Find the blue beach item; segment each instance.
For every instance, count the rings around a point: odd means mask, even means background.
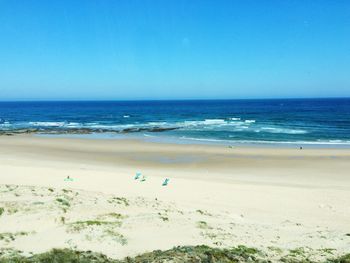
[[[162,185],[163,186],[167,186],[170,179],[166,178]]]
[[[69,182],[75,181],[72,179],[74,178],[72,178],[69,176],[67,176],[64,180],[64,181]]]
[[[134,178],[134,180],[138,180],[141,176],[141,173],[139,172],[137,172]]]

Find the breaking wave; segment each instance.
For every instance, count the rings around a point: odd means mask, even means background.
[[[283,134],[287,134],[296,135],[309,133],[306,130],[289,128],[274,126],[264,126],[253,120],[241,120],[241,118],[235,117],[236,118],[224,119],[215,119],[193,120],[189,120],[178,122],[155,121],[143,123],[124,123],[102,122],[97,121],[84,123],[74,122],[53,122],[47,121],[25,122],[12,123],[6,122],[0,123],[0,129],[4,130],[17,129],[30,129],[32,128],[45,130],[46,129],[54,130],[55,129],[89,129],[96,130],[100,129],[108,131],[124,131],[151,130],[153,129],[158,131],[178,129],[184,131],[204,131],[208,130],[213,131],[240,132],[260,133]]]

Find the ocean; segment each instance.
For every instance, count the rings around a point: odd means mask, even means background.
[[[72,134],[99,135],[96,137],[123,137],[133,136],[183,142],[241,143],[258,144],[314,144],[337,145],[350,145],[350,97],[340,99],[276,99],[254,100],[194,100],[172,101],[72,101],[38,102],[0,102],[0,134],[15,132],[21,133],[28,132],[41,134],[68,135]]]

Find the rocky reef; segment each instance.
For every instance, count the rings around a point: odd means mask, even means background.
[[[0,130],[0,136],[10,136],[24,134],[51,134],[55,135],[66,134],[82,134],[105,133],[116,133],[122,134],[142,132],[162,132],[180,129],[180,127],[160,127],[156,126],[154,127],[140,127],[126,128],[118,130],[107,129],[95,128],[36,128],[18,129],[4,130]]]

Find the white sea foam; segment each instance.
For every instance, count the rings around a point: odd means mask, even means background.
[[[148,134],[143,134],[144,137],[156,138],[157,136],[152,135]]]
[[[263,128],[256,129],[255,132],[264,132],[273,133],[290,134],[304,134],[308,133],[307,131],[298,129],[279,128],[277,128],[279,127],[261,127]]]
[[[252,144],[293,144],[297,145],[301,144],[312,145],[350,145],[350,141],[343,140],[339,140],[339,142],[335,142],[331,140],[327,141],[283,141],[272,141],[254,140],[232,140],[231,142],[239,143]]]
[[[183,126],[187,127],[192,126],[197,126],[201,127],[210,126],[218,126],[227,125],[231,123],[223,119],[204,119],[206,120],[196,121],[191,121],[177,122],[176,124],[179,126]]]
[[[180,139],[190,140],[197,141],[209,142],[228,143],[249,144],[273,144],[277,145],[280,144],[301,145],[321,145],[319,146],[326,145],[350,145],[350,141],[346,140],[339,140],[317,141],[275,141],[253,140],[228,140],[220,139],[202,138],[198,138],[182,136]]]
[[[148,121],[147,126],[159,126],[157,127],[162,126],[166,126],[170,124],[167,122],[149,122]]]
[[[199,138],[189,137],[183,136],[179,138],[181,139],[190,140],[199,141],[214,142],[231,142],[233,141],[227,140],[216,139],[208,138]]]
[[[0,127],[8,127],[12,126],[10,122],[6,121],[5,122],[0,124]]]
[[[40,122],[30,122],[28,123],[32,126],[49,127],[61,127],[65,125],[65,122],[44,122],[38,121]]]
[[[100,123],[97,121],[88,123],[68,122],[46,122],[42,121],[25,123],[18,123],[14,125],[22,128],[28,125],[36,127],[79,128],[84,128],[114,130],[119,130],[131,128],[138,128],[161,127],[165,128],[170,127],[175,127],[183,129],[181,130],[203,131],[208,130],[215,131],[238,132],[253,132],[258,133],[262,132],[280,134],[304,134],[309,133],[305,130],[277,127],[260,127],[254,124],[255,120],[247,120],[243,121],[237,120],[234,121],[225,119],[206,119],[202,120],[198,120],[178,122],[173,122],[157,121],[145,123],[132,123],[126,124],[104,123]],[[6,128],[10,126],[14,126],[13,124],[8,124],[4,123],[0,125],[1,128]]]
[[[76,128],[83,127],[83,124],[74,122],[70,122],[64,125],[66,127],[72,128]]]
[[[135,125],[131,124],[104,124],[92,123],[88,123],[84,125],[84,127],[94,129],[100,129],[113,130],[117,130],[129,128],[133,128],[136,127]]]
[[[203,122],[203,124],[207,125],[220,124],[225,124],[226,122],[225,120],[221,119],[205,119]]]

